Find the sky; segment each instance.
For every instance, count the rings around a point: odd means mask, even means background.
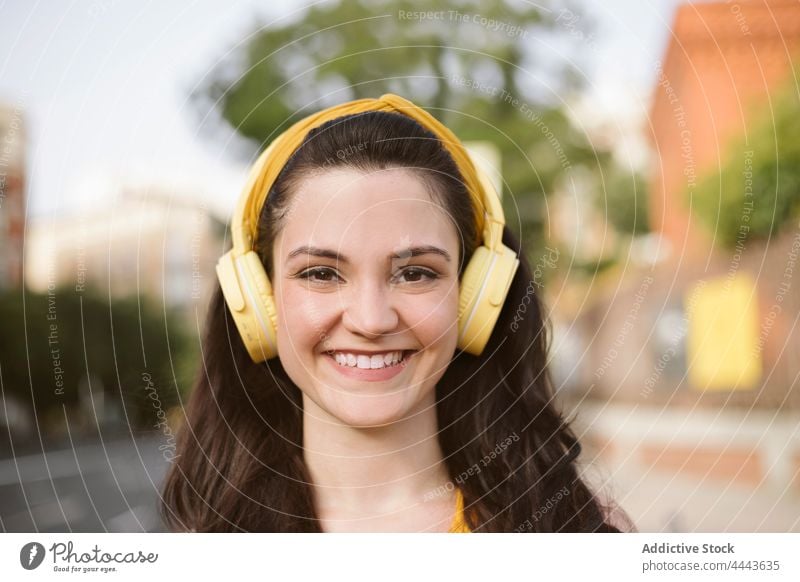
[[[229,213],[245,178],[247,168],[242,162],[252,147],[231,132],[198,135],[199,117],[186,97],[218,60],[238,44],[243,43],[254,21],[272,22],[297,16],[309,4],[308,0],[145,2],[125,0],[77,0],[54,3],[9,0],[0,3],[0,102],[24,109],[27,136],[29,215],[60,214],[106,202],[115,183],[147,183],[153,180],[202,199],[223,218]],[[584,13],[580,20],[571,19],[560,4],[547,4],[557,15],[564,32],[580,43],[575,62],[588,83],[578,114],[585,127],[607,124],[618,128],[627,145],[626,153],[641,162],[646,148],[637,131],[647,111],[655,77],[655,63],[663,57],[677,0],[607,0],[602,3],[574,2]],[[597,22],[592,37],[584,30],[589,19]]]

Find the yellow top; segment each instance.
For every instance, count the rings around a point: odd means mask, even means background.
[[[462,493],[460,489],[456,487],[456,512],[448,533],[472,533],[464,521],[464,502]]]

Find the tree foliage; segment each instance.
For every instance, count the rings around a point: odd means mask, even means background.
[[[55,289],[52,293],[38,294],[10,290],[0,295],[0,365],[4,398],[12,396],[28,408],[38,421],[51,418],[56,424],[64,424],[64,407],[71,413],[87,406],[90,383],[92,395],[102,391],[105,404],[119,412],[121,422],[132,427],[152,427],[157,413],[142,377],[147,374],[155,385],[162,409],[177,403],[179,391],[187,388],[197,358],[194,345],[182,322],[144,298],[131,297],[110,302],[96,295],[79,295],[68,289]],[[93,424],[94,418],[71,418],[70,425]]]
[[[731,142],[720,170],[706,175],[699,183],[695,194],[690,201],[695,212],[723,246],[732,247],[748,239],[767,238],[777,233],[800,213],[800,139],[800,102],[794,74],[787,85],[774,93],[767,106],[762,107],[746,134]]]
[[[610,168],[603,177],[603,184],[602,189],[605,195],[597,198],[598,208],[605,216],[607,220],[618,232],[631,235],[641,235],[649,232],[648,214],[649,210],[649,200],[647,194],[646,179],[641,174],[624,170],[616,166]]]
[[[506,215],[512,229],[526,228],[525,240],[540,231],[544,217],[542,197],[553,189],[554,183],[574,166],[603,164],[607,162],[570,123],[564,109],[565,94],[578,87],[577,76],[565,63],[538,56],[552,37],[560,35],[581,49],[580,41],[570,36],[557,21],[557,11],[539,9],[535,3],[447,0],[437,3],[404,0],[331,2],[316,4],[290,22],[284,18],[266,25],[259,23],[229,57],[214,68],[194,97],[202,114],[216,107],[223,118],[242,135],[263,146],[293,122],[325,106],[389,92],[400,94],[429,109],[463,140],[486,140],[497,144],[502,155]],[[435,11],[434,16],[422,18],[407,15],[420,11]]]

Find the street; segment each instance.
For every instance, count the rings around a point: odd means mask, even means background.
[[[96,440],[76,444],[72,449],[68,441],[60,448],[49,448],[45,454],[32,451],[0,459],[0,528],[5,532],[144,532],[164,531],[158,512],[159,489],[167,468],[167,462],[159,449],[162,440],[155,436]]]

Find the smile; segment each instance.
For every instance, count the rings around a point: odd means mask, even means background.
[[[399,365],[403,363],[405,354],[412,352],[411,351],[395,351],[372,355],[356,354],[345,352],[333,352],[332,355],[339,365],[353,368],[366,369],[379,369]]]
[[[404,350],[373,354],[356,354],[345,352],[326,352],[324,356],[326,360],[330,361],[339,373],[353,379],[367,381],[382,381],[390,379],[403,372],[417,350]]]

